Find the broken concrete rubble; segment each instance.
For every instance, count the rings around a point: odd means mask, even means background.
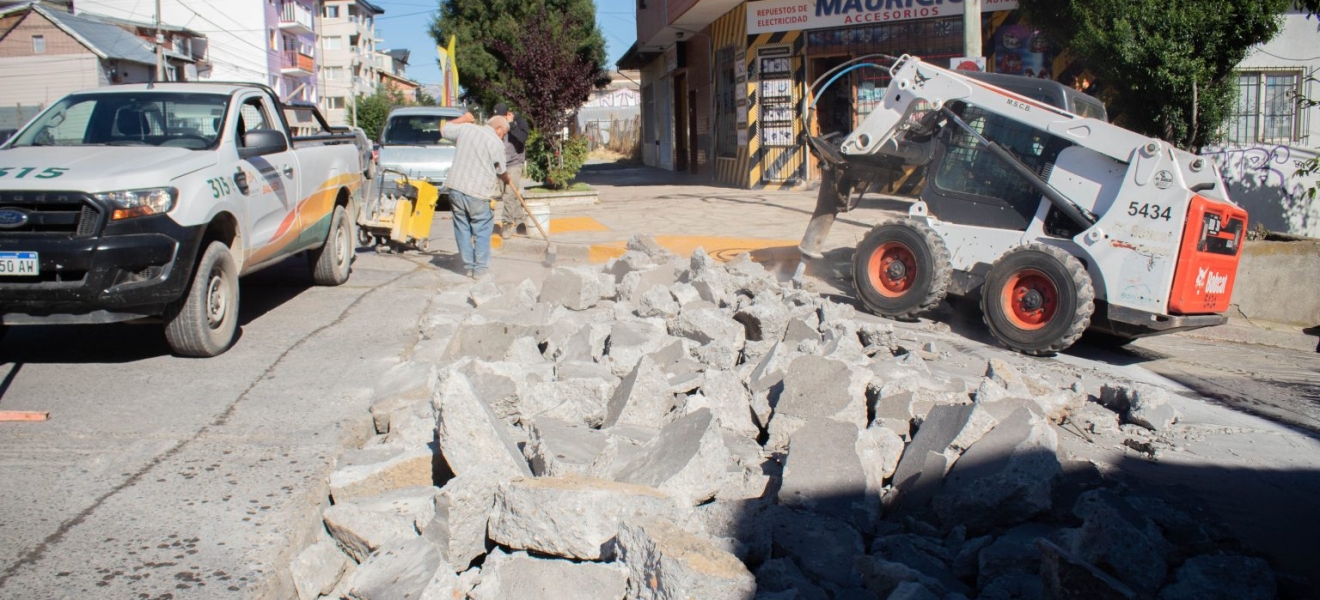
[[[1115,381],[1091,403],[1076,374],[1017,357],[954,361],[949,341],[927,324],[896,326],[800,290],[789,290],[756,263],[721,264],[701,251],[679,262],[652,242],[640,241],[603,271],[586,267],[556,269],[539,289],[528,281],[511,290],[482,281],[424,326],[427,363],[402,363],[378,384],[371,414],[381,435],[341,458],[330,482],[335,504],[321,515],[335,542],[324,540],[299,554],[290,570],[300,597],[524,598],[544,597],[902,599],[1077,597],[1129,597],[1191,598],[1231,583],[1216,579],[1216,569],[1248,572],[1240,597],[1271,597],[1276,584],[1267,564],[1223,552],[1228,545],[1165,504],[1139,497],[1118,498],[1106,473],[1064,443],[1120,446],[1125,437],[1155,443],[1180,429],[1165,390]],[[1093,475],[1080,481],[1072,464],[1085,464]]]

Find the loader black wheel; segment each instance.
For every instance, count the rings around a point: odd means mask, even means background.
[[[319,248],[311,251],[309,255],[314,283],[323,286],[336,286],[342,284],[348,280],[355,251],[353,240],[354,236],[352,225],[343,206],[336,206],[331,217],[330,229],[323,245]]]
[[[903,219],[883,222],[874,227],[857,247],[853,262],[853,280],[859,299],[869,311],[882,316],[900,319],[915,319],[918,314],[936,307],[946,294],[951,276],[950,255],[941,237],[924,223]]]
[[[172,350],[181,356],[198,357],[213,357],[225,352],[231,345],[236,331],[239,302],[238,269],[228,246],[218,241],[212,241],[205,249],[198,263],[186,297],[166,321],[165,336]]]
[[[1077,258],[1056,247],[1033,243],[1008,251],[995,262],[987,275],[982,293],[981,306],[985,322],[995,337],[1002,343],[1015,351],[1038,356],[1051,355],[1072,345],[1088,327],[1094,310],[1094,290],[1092,282],[1083,265]]]

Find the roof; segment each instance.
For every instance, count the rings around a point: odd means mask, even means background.
[[[140,38],[121,27],[98,16],[85,13],[76,15],[49,9],[41,5],[33,4],[13,7],[0,12],[0,16],[28,10],[34,11],[48,19],[57,27],[72,37],[100,58],[154,65],[156,61],[154,49],[147,41]]]
[[[385,14],[386,11],[382,8],[371,3],[366,0],[356,0],[356,3],[364,8],[377,14]]]
[[[389,55],[394,59],[407,65],[410,57],[410,50],[406,49],[393,49],[384,51],[384,53]]]
[[[634,42],[615,64],[618,70],[638,70],[642,69],[659,55],[659,53],[653,52],[644,52],[640,50],[637,42]]]
[[[467,111],[463,108],[454,107],[420,106],[406,107],[396,108],[389,113],[389,117],[400,116],[433,116],[456,117],[461,116]]]

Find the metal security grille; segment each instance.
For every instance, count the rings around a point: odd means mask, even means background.
[[[1286,143],[1297,141],[1299,126],[1297,102],[1300,91],[1301,73],[1291,70],[1238,72],[1237,81],[1238,96],[1231,116],[1226,126],[1226,139],[1232,143],[1246,144],[1263,142]]]
[[[0,224],[0,228],[9,233],[64,234],[74,237],[90,237],[96,235],[101,227],[102,213],[85,194],[67,192],[0,191],[0,211],[8,210],[23,215],[21,222],[11,225]]]

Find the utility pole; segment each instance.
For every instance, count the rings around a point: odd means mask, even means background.
[[[161,29],[161,0],[156,0],[155,5],[155,25],[156,63],[156,74],[155,78],[158,82],[164,80],[164,57],[163,42],[164,40]]]
[[[964,30],[964,57],[977,57],[982,55],[982,39],[981,22],[982,4],[981,0],[963,0],[964,8],[963,22]]]

